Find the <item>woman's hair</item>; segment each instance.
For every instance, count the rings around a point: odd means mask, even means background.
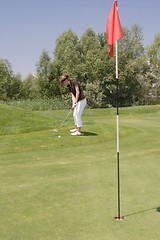
[[[63,74],[60,78],[60,82],[63,82],[67,79],[69,79],[69,75],[67,74]]]

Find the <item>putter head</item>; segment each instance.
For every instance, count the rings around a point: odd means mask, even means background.
[[[53,132],[58,132],[58,129],[54,129]]]

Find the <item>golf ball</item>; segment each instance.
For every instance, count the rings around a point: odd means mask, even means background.
[[[58,135],[58,138],[61,138],[61,135]]]

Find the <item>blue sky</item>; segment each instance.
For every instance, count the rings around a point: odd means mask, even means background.
[[[55,46],[56,39],[66,30],[70,28],[80,37],[89,26],[97,33],[101,33],[105,32],[107,18],[114,0],[0,0],[0,6],[1,10],[0,17],[0,58],[8,59],[11,63],[14,74],[21,73],[24,79],[30,72],[35,72],[35,65],[38,61],[43,49],[47,50],[51,58],[53,59],[53,53]],[[121,25],[130,28],[133,24],[137,24],[142,28],[144,40],[144,46],[147,46],[153,42],[155,36],[160,30],[160,0],[118,0],[119,14],[121,21]]]

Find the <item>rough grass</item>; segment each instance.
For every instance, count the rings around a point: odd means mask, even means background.
[[[53,240],[126,240],[130,239],[143,240],[149,239],[157,240],[160,234],[159,225],[160,210],[159,193],[159,185],[160,171],[159,162],[160,106],[126,108],[120,109],[120,159],[121,181],[121,213],[125,217],[123,221],[117,221],[113,219],[117,214],[117,172],[116,149],[116,122],[115,109],[100,109],[92,110],[86,109],[83,116],[84,126],[84,136],[76,137],[70,136],[68,131],[72,126],[73,121],[71,116],[58,133],[53,132],[53,128],[57,128],[67,114],[67,110],[55,111],[35,112],[9,106],[0,105],[0,191],[0,240],[26,240],[30,239]],[[60,134],[62,138],[56,138]]]
[[[36,111],[54,110],[65,109],[67,109],[70,104],[71,104],[70,99],[67,94],[67,96],[66,97],[62,99],[56,98],[50,99],[46,98],[42,99],[41,98],[33,99],[15,100],[1,101],[0,99],[0,104],[6,104],[12,106],[21,108]]]

